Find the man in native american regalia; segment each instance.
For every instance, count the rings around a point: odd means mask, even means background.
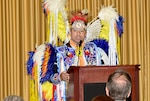
[[[46,12],[48,20],[48,29],[47,34],[48,38],[47,39],[48,42],[43,44],[39,46],[33,51],[29,52],[29,58],[27,64],[27,71],[31,78],[30,83],[30,101],[66,101],[67,99],[66,93],[67,87],[67,82],[69,82],[69,75],[66,71],[72,66],[80,66],[95,65],[99,66],[102,65],[115,65],[119,64],[120,58],[120,52],[118,49],[118,45],[120,41],[117,41],[123,32],[122,27],[122,17],[117,14],[115,10],[111,6],[102,8],[97,17],[88,23],[87,18],[88,13],[87,10],[82,10],[75,13],[70,17],[70,21],[68,21],[66,12],[64,6],[66,0],[56,0],[55,2],[52,0],[45,0],[43,4],[44,10]],[[64,44],[57,47],[57,41],[58,37]],[[71,23],[69,27],[69,22]],[[112,16],[109,15],[112,13]]]

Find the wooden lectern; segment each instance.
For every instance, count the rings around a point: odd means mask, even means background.
[[[119,65],[115,66],[73,66],[69,68],[68,72],[70,75],[70,80],[68,86],[68,91],[67,96],[68,100],[66,101],[69,101],[69,99],[73,99],[73,101],[91,101],[91,99],[93,97],[97,95],[101,95],[102,94],[97,94],[95,93],[100,93],[96,91],[103,91],[103,96],[105,93],[105,85],[107,81],[109,75],[115,71],[117,69],[121,69],[125,70],[131,75],[132,83],[132,92],[130,97],[131,98],[127,100],[130,101],[139,101],[139,65]],[[90,98],[86,98],[90,96],[91,94],[92,96]],[[96,90],[91,90],[93,88]],[[96,86],[96,89],[93,87]],[[90,93],[89,95],[86,93]],[[101,86],[102,84],[102,87],[99,87]],[[98,86],[99,84],[100,86]]]

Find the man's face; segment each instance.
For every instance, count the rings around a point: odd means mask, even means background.
[[[82,29],[83,30],[77,30],[73,28],[71,30],[70,37],[71,35],[71,40],[73,41],[78,45],[79,45],[80,41],[84,41],[84,40],[86,36],[86,30]]]

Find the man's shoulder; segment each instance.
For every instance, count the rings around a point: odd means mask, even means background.
[[[71,47],[66,46],[68,45],[63,45],[56,48],[57,51],[62,53],[71,51],[75,51],[76,50]]]
[[[68,47],[65,45],[60,45],[62,46],[58,46],[57,49],[64,48]]]

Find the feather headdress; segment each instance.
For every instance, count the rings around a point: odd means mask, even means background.
[[[105,7],[103,6],[98,14],[98,16],[89,23],[88,22],[87,31],[87,37],[86,41],[92,41],[99,47],[103,49],[108,56],[109,60],[109,63],[107,64],[114,65],[119,64],[120,58],[120,41],[119,41],[121,36],[123,32],[123,27],[122,22],[123,24],[123,18],[117,14],[116,9],[111,6]]]
[[[48,28],[47,35],[47,42],[53,43],[52,44],[57,46],[58,42],[58,38],[59,39],[63,42],[64,42],[67,36],[68,30],[69,32],[69,27],[66,10],[65,5],[65,4],[67,0],[45,0],[43,3],[43,9],[47,16],[48,20],[47,19],[48,23],[48,27],[47,30]]]
[[[75,12],[72,12],[70,18],[70,23],[72,26],[73,22],[74,22],[78,20],[80,20],[84,22],[86,24],[87,23],[88,11],[87,9],[83,9],[83,10]]]
[[[72,11],[69,18],[70,18],[70,28],[74,28],[78,30],[84,29],[87,30],[88,15],[88,10],[86,9],[82,9],[84,10],[73,11],[75,12]],[[66,41],[66,43],[70,40],[70,36],[67,36],[65,43]]]

